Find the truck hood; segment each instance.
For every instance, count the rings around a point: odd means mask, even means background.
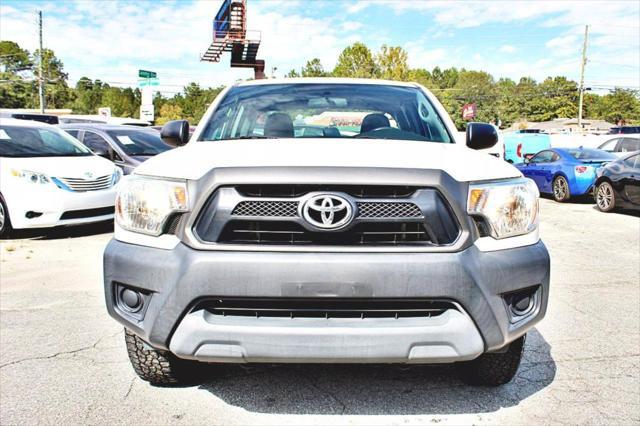
[[[192,142],[183,147],[160,154],[144,162],[135,170],[135,174],[171,178],[197,180],[213,168],[248,167],[368,167],[442,170],[459,182],[509,178],[523,176],[516,168],[501,160],[484,153],[474,151],[461,144],[451,144],[411,141],[358,139],[354,140],[320,139],[283,139]]]

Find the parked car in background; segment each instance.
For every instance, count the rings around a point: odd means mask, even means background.
[[[622,208],[640,210],[640,153],[636,152],[624,156],[606,165],[597,171],[597,176],[595,185],[594,196],[598,209],[604,212],[608,212],[613,210],[617,207]]]
[[[640,151],[640,137],[624,136],[626,137],[619,137],[611,139],[605,142],[598,147],[599,149],[622,156],[626,155],[626,154],[631,152]]]
[[[128,174],[141,163],[155,155],[172,148],[163,142],[156,130],[130,126],[124,126],[94,123],[77,123],[58,126],[80,141],[95,153],[112,161],[123,170],[124,174]]]
[[[536,129],[527,129],[513,132],[507,132],[503,134],[504,154],[504,160],[513,164],[522,164],[526,158],[530,158],[542,150],[551,148],[551,140],[549,135],[541,132]]]
[[[19,112],[8,110],[0,111],[0,118],[11,118],[23,120],[28,120],[41,122],[49,124],[54,125],[59,123],[59,119],[56,115],[46,114],[31,113]]]
[[[583,195],[591,191],[596,179],[596,170],[605,163],[617,160],[616,156],[608,152],[596,149],[580,148],[552,148],[540,152],[530,159],[516,166],[524,175],[534,181],[541,193],[552,194],[555,200],[559,202],[567,201],[573,196]]]
[[[84,123],[98,123],[118,125],[129,125],[143,127],[147,127],[151,125],[150,123],[144,120],[124,117],[106,117],[99,115],[61,115],[58,120],[61,124]]]
[[[123,173],[110,162],[94,154],[75,139],[56,127],[33,121],[10,119],[0,119],[0,237],[7,237],[14,229],[39,228],[95,222],[112,219],[116,194],[115,187]]]
[[[617,127],[612,127],[608,132],[608,134],[640,134],[640,126],[615,126]]]

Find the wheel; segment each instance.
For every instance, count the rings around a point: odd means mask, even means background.
[[[128,355],[134,370],[140,378],[154,385],[175,385],[188,383],[194,380],[196,363],[180,359],[168,352],[154,349],[150,347],[141,339],[129,330],[125,329],[125,339]]]
[[[482,355],[474,360],[459,364],[459,372],[463,381],[472,385],[497,386],[507,383],[513,379],[519,367],[523,352],[525,336],[523,336],[511,343],[505,352],[497,353],[486,353]]]
[[[605,181],[596,186],[595,196],[596,204],[599,210],[603,212],[608,212],[612,211],[615,207],[616,201],[615,196],[615,192],[612,186],[609,182]]]
[[[563,202],[569,200],[570,196],[570,192],[568,183],[565,177],[561,176],[557,176],[553,182],[553,196],[556,202]]]
[[[13,230],[9,216],[9,213],[3,198],[0,196],[0,238],[5,239],[10,237],[13,231]]]

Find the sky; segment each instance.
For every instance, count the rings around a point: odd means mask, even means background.
[[[342,49],[359,40],[376,52],[383,44],[403,47],[408,53],[410,67],[454,67],[487,71],[496,78],[505,77],[516,79],[527,75],[539,81],[548,76],[563,75],[578,82],[585,25],[590,25],[584,85],[604,94],[616,85],[640,90],[640,1],[480,1],[360,0],[248,0],[248,29],[260,34],[262,41],[258,57],[266,59],[266,74],[281,77],[294,68],[299,70],[310,59],[318,57],[326,70],[332,70]],[[193,80],[204,87],[213,87],[252,77],[254,71],[229,67],[229,53],[218,63],[201,62],[200,57],[211,43],[213,18],[222,1],[165,1],[72,0],[56,1],[0,0],[0,40],[11,40],[32,51],[38,46],[36,10],[43,10],[44,28],[44,46],[53,50],[63,63],[72,85],[83,75],[120,87],[136,86],[138,69],[157,71],[160,83],[159,90],[168,96],[180,92],[182,87]]]

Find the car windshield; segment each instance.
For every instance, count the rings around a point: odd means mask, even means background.
[[[598,149],[567,149],[566,152],[573,157],[578,160],[587,160],[585,161],[594,160],[604,160],[602,161],[618,159],[618,157],[608,152]]]
[[[272,84],[241,86],[232,88],[221,101],[198,140],[207,141],[238,139],[286,138],[364,138],[409,140],[451,143],[451,138],[442,120],[431,103],[420,89],[412,87],[370,84],[340,84],[336,83],[318,84]]]
[[[64,132],[55,129],[17,126],[3,126],[0,126],[0,157],[39,157],[62,156],[89,156],[93,155],[91,151],[75,139]]]
[[[127,155],[140,155],[151,156],[161,153],[170,149],[170,146],[164,143],[156,132],[133,130],[111,130],[106,132]]]

